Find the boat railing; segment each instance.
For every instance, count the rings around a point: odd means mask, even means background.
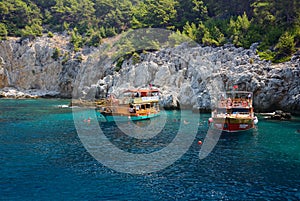
[[[221,108],[247,108],[251,107],[252,103],[251,101],[245,100],[235,100],[231,101],[227,100],[228,101],[222,100],[220,101],[219,102],[218,107]]]
[[[253,115],[249,112],[239,112],[227,113],[223,113],[213,112],[212,115],[212,117],[222,118],[229,117],[236,117],[234,118],[240,117],[244,118],[246,117],[250,117]]]
[[[158,102],[159,100],[159,96],[147,96],[145,97],[125,97],[118,99],[118,103],[122,105],[123,103],[123,105],[128,104],[140,104],[145,103]]]
[[[123,97],[125,98],[121,98],[119,101],[119,104],[128,105],[128,104],[133,103],[133,98],[129,97]]]
[[[157,102],[159,101],[159,97],[157,96],[147,96],[145,97],[134,98],[133,100],[133,103],[137,104],[142,103],[153,102]]]

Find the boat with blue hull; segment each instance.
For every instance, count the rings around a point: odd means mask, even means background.
[[[109,122],[116,121],[137,121],[154,118],[160,115],[159,102],[159,89],[133,89],[131,90],[127,90],[122,93],[120,97],[116,98],[117,96],[111,95],[106,99],[105,103],[100,107],[99,112],[104,119]]]

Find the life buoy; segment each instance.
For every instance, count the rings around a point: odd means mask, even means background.
[[[253,121],[255,125],[256,124],[258,123],[258,118],[255,116]]]

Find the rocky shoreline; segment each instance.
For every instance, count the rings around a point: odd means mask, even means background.
[[[120,63],[110,58],[104,53],[105,44],[98,48],[83,48],[81,52],[71,53],[68,42],[68,36],[56,35],[52,38],[41,37],[31,41],[27,40],[13,39],[5,41],[0,41],[0,98],[36,98],[40,97],[69,98],[92,100],[105,97],[110,93],[119,94],[125,89],[151,85],[160,88],[162,98],[161,105],[167,109],[190,108],[197,110],[210,111],[210,94],[230,89],[234,85],[238,85],[240,90],[252,91],[254,96],[254,106],[257,112],[272,112],[276,110],[280,110],[300,115],[300,53],[295,54],[291,61],[279,64],[274,64],[260,59],[256,53],[257,44],[252,45],[250,49],[237,48],[232,45],[226,45],[222,47],[213,47],[191,46],[187,43],[171,48],[164,48],[160,51],[139,53],[138,57],[132,57]],[[60,49],[60,58],[53,58],[54,49]]]
[[[14,88],[6,87],[2,89],[0,89],[0,98],[7,99],[28,99],[47,98],[59,98],[59,92],[52,91],[34,90],[35,89],[27,90],[18,90]]]
[[[291,120],[292,116],[291,113],[287,113],[280,110],[277,110],[271,113],[258,113],[258,116],[268,120]]]

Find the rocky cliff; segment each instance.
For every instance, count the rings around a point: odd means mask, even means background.
[[[229,89],[234,85],[238,85],[240,90],[252,91],[254,95],[254,104],[256,111],[272,111],[277,109],[300,114],[300,68],[299,55],[295,55],[291,61],[276,65],[260,60],[256,53],[256,48],[254,44],[250,49],[236,48],[230,44],[222,47],[203,47],[186,43],[176,47],[163,49],[155,52],[143,52],[136,56],[120,62],[116,62],[116,58],[110,56],[112,51],[106,51],[113,48],[112,44],[104,44],[99,48],[85,48],[79,53],[70,53],[71,47],[66,36],[56,35],[52,38],[42,37],[32,40],[12,39],[0,42],[0,97],[14,96],[18,93],[24,95],[86,98],[90,99],[104,97],[109,93],[119,94],[124,89],[153,85],[159,88],[162,92],[162,104],[167,108],[188,107],[198,108],[204,110],[210,110],[210,97],[212,93]],[[59,50],[59,54],[56,58],[54,55],[55,50]]]

